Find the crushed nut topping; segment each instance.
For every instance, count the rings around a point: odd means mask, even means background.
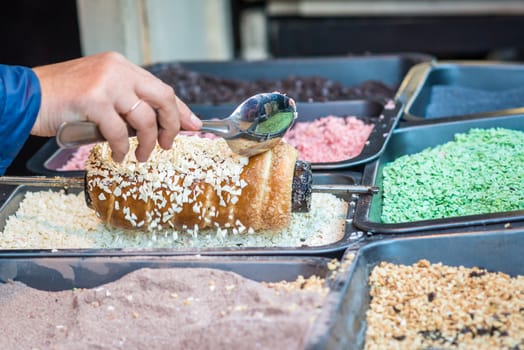
[[[399,265],[383,262],[374,268],[369,279],[371,301],[367,316],[367,324],[365,349],[426,349],[430,348],[463,349],[516,349],[524,347],[524,314],[520,310],[524,310],[524,276],[511,277],[501,272],[490,272],[477,267],[470,268],[446,266],[440,263],[432,264],[426,260],[421,260],[411,266]]]

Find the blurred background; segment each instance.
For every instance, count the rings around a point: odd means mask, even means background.
[[[1,14],[0,32],[4,39],[0,54],[0,63],[33,66],[51,63],[108,50],[119,51],[138,64],[145,65],[159,62],[244,59],[251,60],[286,57],[335,56],[409,52],[429,53],[439,59],[462,59],[519,61],[524,58],[524,0],[325,0],[88,0],[58,0],[48,1],[18,0],[4,2]],[[21,174],[27,160],[47,139],[31,137],[7,174]]]
[[[107,50],[118,50],[137,63],[144,64],[161,61],[185,60],[261,59],[275,57],[321,56],[371,53],[422,52],[444,59],[450,58],[520,60],[524,51],[524,1],[520,0],[242,0],[60,0],[47,1],[20,0],[5,2],[2,9],[0,27],[4,40],[0,54],[1,62],[29,65],[44,64]]]

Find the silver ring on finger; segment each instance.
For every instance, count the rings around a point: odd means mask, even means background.
[[[143,101],[144,100],[140,99],[136,101],[126,113],[123,114],[126,116],[128,115],[138,108]]]

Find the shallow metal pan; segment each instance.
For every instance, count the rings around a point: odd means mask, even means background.
[[[322,311],[315,321],[306,344],[306,349],[318,349],[318,340],[326,337],[327,326],[330,322],[325,315],[332,315],[342,295],[342,288],[348,275],[349,268],[339,268],[335,275],[331,266],[331,259],[319,257],[209,257],[199,256],[127,257],[65,257],[58,254],[52,257],[29,257],[25,256],[11,257],[0,257],[0,284],[9,281],[19,281],[33,288],[48,291],[72,290],[74,288],[95,288],[103,284],[112,282],[133,271],[143,268],[175,268],[179,269],[188,268],[210,268],[233,272],[252,280],[260,282],[268,282],[295,281],[300,276],[307,278],[315,276],[325,279],[329,291],[322,307]]]
[[[170,255],[185,255],[189,254],[212,255],[273,255],[277,256],[300,255],[313,255],[335,257],[340,257],[346,249],[362,237],[351,224],[355,205],[356,195],[338,192],[337,196],[347,201],[349,205],[346,217],[349,221],[346,225],[343,237],[338,241],[318,246],[296,247],[242,247],[196,248],[191,247],[185,248],[128,248],[124,247],[116,249],[91,248],[85,249],[62,249],[58,250],[42,249],[8,249],[0,250],[0,256],[17,256],[21,255],[28,256],[103,256]],[[53,191],[62,191],[65,187],[57,187],[43,186],[37,185],[26,185],[14,186],[0,185],[0,231],[4,229],[7,219],[17,211],[27,192],[52,190]],[[346,172],[324,173],[313,174],[313,183],[317,185],[359,185],[361,173],[348,171]],[[65,189],[74,193],[82,192],[83,187],[70,186]]]
[[[322,348],[335,349],[362,349],[364,345],[366,326],[366,313],[369,308],[370,302],[368,280],[372,269],[382,261],[398,264],[410,265],[421,259],[426,259],[433,263],[441,263],[452,266],[477,267],[484,268],[492,272],[503,272],[513,276],[524,274],[524,265],[521,260],[524,253],[524,231],[518,230],[506,230],[502,231],[480,232],[461,235],[444,235],[408,238],[388,239],[368,244],[359,250],[350,270],[348,282],[344,287],[343,297],[336,311],[332,316],[332,325],[326,337],[320,343]]]
[[[382,223],[380,219],[382,211],[382,170],[384,165],[403,155],[418,153],[426,148],[431,147],[451,141],[456,133],[466,132],[472,128],[482,128],[501,127],[524,131],[524,115],[511,115],[491,118],[484,118],[414,126],[396,129],[391,138],[385,150],[379,159],[366,165],[363,174],[362,185],[376,186],[380,189],[379,194],[373,195],[362,194],[357,202],[353,224],[362,230],[373,233],[394,234],[432,230],[441,230],[452,229],[456,231],[464,230],[473,226],[481,226],[500,223],[508,224],[524,220],[524,210],[478,215],[465,216],[431,220],[425,220],[401,223]]]
[[[277,282],[283,280],[293,281],[300,275],[307,277],[314,275],[321,277],[327,277],[330,272],[327,265],[330,259],[319,257],[213,257],[193,256],[125,257],[69,257],[57,254],[51,257],[32,257],[21,255],[14,258],[0,257],[0,282],[5,282],[9,280],[20,281],[31,287],[43,290],[65,290],[75,288],[92,288],[102,284],[111,282],[134,270],[145,267],[154,268],[215,268],[238,273],[243,276],[258,281]]]
[[[476,118],[492,117],[497,115],[524,114],[524,103],[520,97],[524,95],[524,65],[489,61],[445,61],[443,62],[429,62],[421,63],[412,67],[399,88],[396,98],[405,103],[405,108],[403,112],[403,120],[418,123],[429,123]]]

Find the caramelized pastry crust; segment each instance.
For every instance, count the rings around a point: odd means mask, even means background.
[[[131,150],[122,164],[113,162],[110,149],[107,143],[97,144],[92,150],[86,165],[86,191],[97,214],[104,223],[124,229],[159,230],[172,228],[184,229],[235,228],[240,233],[252,230],[277,230],[289,225],[292,208],[292,188],[297,152],[291,145],[282,142],[268,152],[248,158],[234,154],[223,139],[210,139],[194,136],[178,135],[171,150],[164,150],[157,146],[147,162],[140,163],[133,157],[137,142],[135,138],[130,138]]]

